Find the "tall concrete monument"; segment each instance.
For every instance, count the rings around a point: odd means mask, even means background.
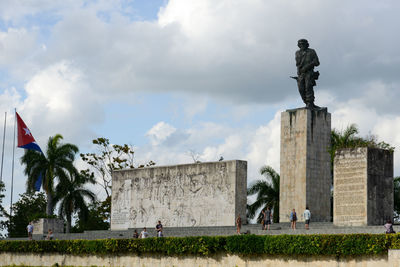
[[[280,168],[280,222],[288,222],[290,212],[294,207],[298,213],[298,220],[303,221],[301,215],[307,205],[312,213],[312,221],[330,221],[331,216],[330,193],[331,186],[330,155],[328,151],[330,144],[331,120],[331,115],[326,109],[316,110],[304,108],[289,110],[281,113],[281,135]]]
[[[331,181],[330,158],[328,150],[330,145],[331,123],[331,115],[326,108],[320,108],[314,104],[314,87],[319,76],[319,72],[315,72],[313,68],[320,64],[315,50],[309,48],[308,40],[300,39],[298,43],[299,50],[295,52],[295,57],[298,77],[291,77],[296,79],[299,91],[303,101],[306,105],[306,107],[286,111],[281,113],[281,140],[280,163],[280,222],[288,222],[290,211],[294,208],[301,215],[307,206],[311,211],[313,221],[330,221],[331,217],[331,205],[330,197]],[[297,216],[299,220],[304,220],[303,216]]]
[[[236,160],[228,161],[200,163],[123,170],[113,172],[111,223],[111,230],[119,230],[142,227],[155,227],[157,221],[161,220],[164,226],[171,227],[206,226],[234,226],[236,217],[239,213],[244,220],[246,216],[247,192],[247,162]]]

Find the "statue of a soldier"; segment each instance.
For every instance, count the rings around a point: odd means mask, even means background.
[[[317,80],[319,76],[319,71],[314,72],[314,67],[319,66],[320,63],[317,55],[314,49],[309,48],[309,42],[305,39],[300,39],[298,42],[298,47],[300,48],[295,54],[296,63],[297,69],[297,73],[298,77],[294,77],[297,81],[299,91],[303,101],[306,105],[307,108],[314,109],[320,108],[314,104],[314,93],[313,88],[316,84],[315,80]]]

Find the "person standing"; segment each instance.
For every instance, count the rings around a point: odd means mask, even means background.
[[[264,223],[264,230],[270,230],[271,220],[271,213],[272,215],[270,207],[267,207],[267,208],[264,213],[265,214]]]
[[[133,238],[139,238],[139,235],[136,229],[135,229],[133,234]]]
[[[160,220],[159,222],[158,220],[158,224],[156,226],[157,237],[163,237],[163,227]]]
[[[33,236],[33,231],[34,227],[33,226],[33,222],[29,222],[28,227],[27,225],[28,239],[31,240],[32,240]]]
[[[240,233],[242,222],[240,215],[239,213],[236,219],[237,233],[237,234],[241,234]]]
[[[293,209],[290,215],[291,227],[291,229],[296,230],[297,215],[295,209]]]
[[[144,227],[142,232],[140,234],[139,238],[147,238],[149,234],[148,233],[146,227]]]
[[[262,218],[261,220],[262,230],[265,230],[265,224],[266,214],[264,209],[261,210]]]
[[[311,213],[307,205],[306,208],[303,214],[303,216],[305,220],[305,229],[308,230],[309,230],[309,226],[311,215]]]

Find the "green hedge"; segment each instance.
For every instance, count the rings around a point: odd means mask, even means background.
[[[342,256],[375,255],[386,253],[388,249],[400,249],[400,235],[370,234],[349,234],[347,235],[244,235],[207,237],[173,237],[138,239],[116,239],[94,240],[65,240],[43,241],[0,241],[0,252],[31,252],[36,253],[49,252],[67,254],[134,254],[193,255],[205,256],[220,253],[226,253],[243,255],[321,255]]]

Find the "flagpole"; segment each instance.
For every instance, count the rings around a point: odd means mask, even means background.
[[[16,109],[15,107],[15,111],[14,128],[13,145],[12,162],[12,168],[11,185],[11,192],[10,209],[10,221],[12,216],[13,200],[13,185],[14,171],[14,167],[15,149],[15,141],[16,123]]]
[[[7,112],[5,112],[4,127],[3,137],[2,152],[1,166],[0,175],[0,182],[2,182],[3,167],[4,155],[5,140],[6,128],[6,122]]]

